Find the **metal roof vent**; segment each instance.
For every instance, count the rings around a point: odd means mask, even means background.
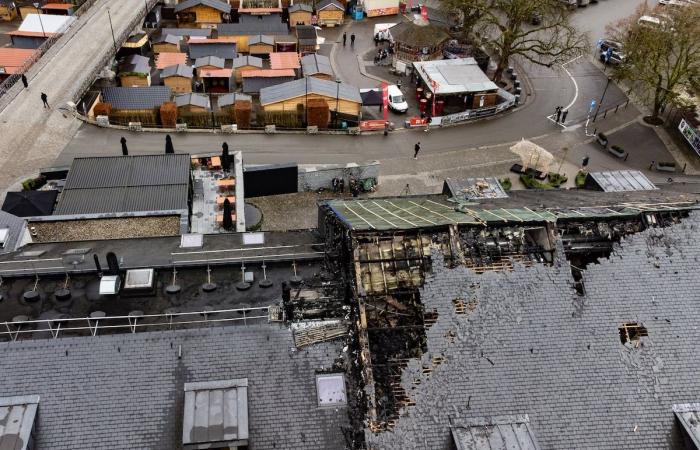
[[[154,269],[150,268],[146,269],[132,269],[127,271],[124,286],[125,289],[148,289],[152,288],[153,284],[154,274]]]
[[[181,241],[180,248],[199,248],[203,246],[203,234],[183,234],[181,237]]]
[[[316,381],[318,401],[318,405],[332,407],[343,406],[347,404],[346,392],[344,375],[341,373],[333,373],[331,374],[317,374]]]
[[[103,276],[100,281],[99,294],[102,295],[114,295],[119,292],[120,284],[120,277],[117,275],[112,275],[108,276]]]

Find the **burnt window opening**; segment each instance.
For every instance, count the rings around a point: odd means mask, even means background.
[[[627,322],[622,324],[619,328],[620,339],[622,344],[631,343],[633,344],[639,342],[641,337],[648,336],[647,329],[641,324],[636,322]]]

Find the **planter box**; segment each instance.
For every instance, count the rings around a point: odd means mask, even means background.
[[[607,148],[608,142],[608,140],[606,139],[601,139],[600,137],[596,137],[597,142],[604,148]]]
[[[660,171],[671,172],[675,172],[676,170],[676,164],[674,163],[670,164],[657,162],[655,165],[656,170]]]

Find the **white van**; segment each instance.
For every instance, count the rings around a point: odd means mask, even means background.
[[[394,111],[400,113],[405,113],[408,109],[408,105],[402,92],[396,85],[388,85],[388,100],[389,108]]]

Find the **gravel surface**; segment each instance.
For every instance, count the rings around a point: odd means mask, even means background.
[[[165,216],[163,217],[138,217],[65,221],[45,222],[33,222],[30,226],[35,228],[37,236],[32,237],[35,242],[80,241],[134,238],[178,235],[180,231],[180,216]]]
[[[263,217],[261,228],[262,231],[283,231],[315,228],[318,223],[317,201],[332,198],[336,198],[340,195],[329,193],[302,192],[300,193],[286,194],[246,199],[247,202],[256,206],[261,210]]]

